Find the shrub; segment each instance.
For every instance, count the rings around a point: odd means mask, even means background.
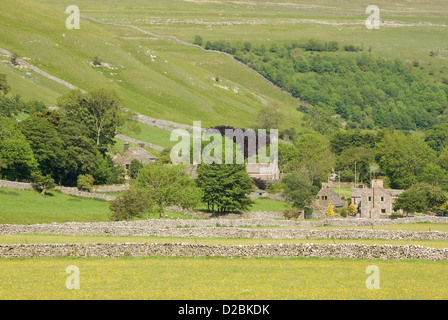
[[[110,205],[111,214],[110,218],[115,221],[125,220],[128,221],[132,218],[138,217],[142,217],[144,212],[146,212],[149,210],[150,202],[147,192],[141,189],[135,188],[131,188],[122,193],[116,200],[112,201]]]
[[[268,188],[269,184],[266,180],[261,179],[257,178],[252,178],[252,179],[254,182],[257,188],[262,190],[266,190]]]
[[[79,190],[83,190],[88,191],[90,192],[93,187],[94,179],[92,175],[88,174],[84,175],[79,175],[77,179],[77,187]]]
[[[287,210],[283,210],[283,214],[284,218],[289,220],[292,219],[298,219],[301,213],[302,212],[296,209],[285,209]]]
[[[339,211],[339,215],[343,217],[347,217],[347,209],[348,208],[344,207]]]
[[[95,57],[93,61],[93,65],[98,66],[99,66],[103,63],[102,62],[99,56],[95,56]]]

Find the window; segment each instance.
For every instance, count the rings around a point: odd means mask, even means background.
[[[368,199],[368,201],[371,201],[372,199],[373,198],[369,196]]]
[[[381,201],[384,202],[384,197],[381,197]]]
[[[386,213],[386,209],[381,209],[381,213],[384,213],[382,214]]]

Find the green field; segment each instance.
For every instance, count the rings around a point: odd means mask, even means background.
[[[448,299],[447,276],[446,269],[448,265],[446,261],[427,261],[405,260],[400,261],[380,260],[365,260],[309,258],[261,258],[247,259],[164,257],[149,257],[147,258],[119,258],[115,259],[87,258],[0,259],[0,299],[189,299],[261,299],[265,300],[288,299],[440,299]],[[380,271],[380,290],[370,290],[366,288],[366,268],[370,265],[377,265]],[[68,290],[65,285],[68,275],[65,269],[72,264],[80,269],[80,290]]]
[[[44,197],[35,191],[21,190],[13,190],[0,188],[0,224],[33,224],[59,222],[89,222],[110,221],[109,214],[110,216],[109,203],[106,201],[72,196],[60,193],[59,191],[51,191]],[[192,217],[183,214],[172,212],[165,212],[168,218],[192,219]],[[158,218],[158,214],[152,213],[143,218]]]
[[[72,196],[64,194],[58,191],[50,191],[43,197],[38,192],[29,190],[13,190],[4,188],[0,188],[0,224],[30,224],[60,222],[81,222],[110,221],[109,216],[110,215],[109,204],[107,201]],[[280,211],[291,206],[284,202],[268,199],[255,199],[250,211]],[[167,218],[180,219],[192,219],[192,217],[184,214],[166,211],[165,214]],[[158,214],[156,213],[144,214],[143,219],[158,219]],[[197,209],[206,209],[204,206]]]

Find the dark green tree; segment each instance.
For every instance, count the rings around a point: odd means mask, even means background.
[[[416,183],[399,195],[394,204],[394,210],[402,209],[406,213],[422,213],[433,208],[437,207],[448,201],[444,193],[440,187],[435,186],[425,183]]]
[[[66,160],[66,153],[64,149],[64,143],[56,129],[45,119],[37,116],[32,116],[19,123],[19,128],[26,138],[31,147],[35,158],[39,165],[39,169],[44,176],[49,175],[58,181],[62,180],[62,176]]]
[[[142,163],[135,159],[133,159],[130,164],[129,171],[129,175],[131,179],[136,179],[140,171],[143,166],[143,164]]]
[[[30,178],[31,173],[37,170],[38,164],[35,159],[30,145],[18,127],[18,123],[14,120],[7,118],[0,117],[0,159],[2,163],[0,166],[0,176],[7,178],[9,180],[26,179]]]
[[[284,186],[283,197],[295,207],[302,210],[310,211],[310,208],[317,189],[313,187],[313,183],[308,174],[299,171],[295,171],[289,174],[288,174],[282,179],[282,183]]]
[[[209,210],[221,212],[240,211],[248,210],[252,202],[248,195],[253,189],[253,180],[249,177],[244,164],[200,164],[197,168],[197,185],[202,189],[203,193],[202,201],[206,204]]]

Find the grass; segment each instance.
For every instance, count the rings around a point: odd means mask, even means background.
[[[153,117],[191,125],[193,120],[201,120],[204,127],[224,124],[240,127],[251,127],[256,114],[266,105],[277,104],[288,116],[288,126],[299,125],[302,114],[295,109],[300,105],[298,100],[274,88],[254,74],[222,54],[205,52],[195,47],[184,46],[172,40],[151,37],[132,29],[102,25],[82,19],[80,30],[68,30],[65,26],[66,15],[59,3],[29,0],[18,3],[11,0],[3,0],[0,15],[0,42],[2,47],[11,52],[16,52],[22,57],[30,58],[30,63],[84,90],[89,90],[95,87],[104,86],[117,90],[123,101],[124,106],[143,114]],[[37,83],[30,83],[29,79],[23,79],[29,86],[29,95],[38,94],[42,87]],[[95,68],[89,64],[97,54],[108,65]],[[77,4],[87,14],[87,4]],[[221,80],[218,86],[214,78],[217,74]],[[95,2],[89,2],[100,8]],[[8,65],[8,61],[1,63]],[[133,13],[128,11],[130,17]]]
[[[237,238],[220,238],[178,237],[131,236],[76,236],[64,235],[42,234],[15,234],[13,235],[0,235],[0,244],[23,244],[46,243],[112,243],[135,242],[140,243],[144,242],[159,243],[187,243],[208,244],[231,245],[241,244],[241,245],[264,244],[291,244],[304,243],[333,244],[352,243],[370,245],[382,245],[386,244],[393,245],[419,245],[434,248],[448,248],[448,241],[442,240],[395,240],[361,239],[271,239]]]
[[[345,195],[346,199],[351,199],[351,196],[352,190],[353,189],[344,187],[338,188],[340,187],[336,187],[332,188],[339,196],[344,197]]]
[[[291,209],[292,207],[291,205],[285,202],[271,199],[267,198],[259,198],[257,199],[253,199],[254,203],[251,207],[249,211],[282,211],[287,209]]]
[[[109,217],[110,213],[108,202],[100,200],[72,196],[63,194],[58,191],[50,191],[43,197],[38,192],[29,190],[12,190],[4,188],[0,188],[0,224],[33,224],[59,222],[81,222],[110,221]],[[163,213],[170,219],[192,219],[192,217],[180,213],[172,212]],[[158,218],[158,214],[153,213],[148,216],[151,219]],[[145,215],[144,219],[148,218]]]
[[[141,258],[116,258],[115,259],[97,258],[86,258],[0,259],[0,299],[28,299],[32,300],[51,299],[186,299],[259,299],[273,300],[280,299],[365,299],[369,300],[394,299],[418,299],[439,300],[448,298],[447,273],[448,261],[403,260],[399,261],[385,260],[310,258],[256,258],[252,259],[232,258],[149,257]],[[370,265],[376,265],[380,271],[380,290],[370,290],[366,288],[366,268]],[[66,268],[72,264],[80,269],[80,290],[68,290],[65,285],[67,277]]]
[[[50,191],[43,197],[37,191],[23,190],[11,190],[0,187],[0,223],[6,224],[30,224],[60,222],[76,222],[109,221],[109,203],[105,201],[71,196],[63,194],[58,191]]]

